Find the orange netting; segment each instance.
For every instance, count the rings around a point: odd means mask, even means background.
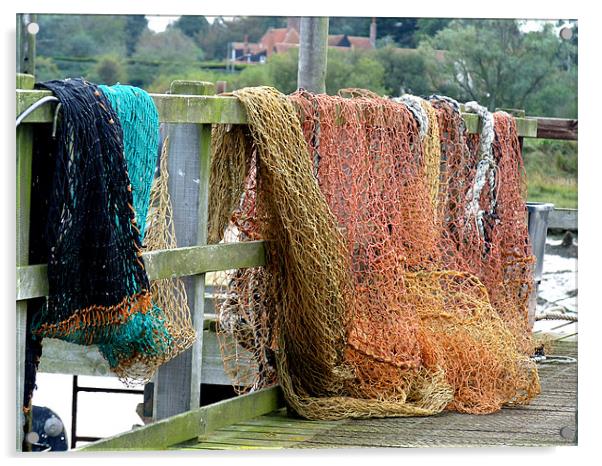
[[[228,366],[238,385],[260,387],[275,380],[276,373],[291,407],[307,418],[426,415],[447,409],[476,413],[494,412],[504,404],[526,402],[539,392],[537,371],[528,356],[529,334],[526,322],[526,297],[530,290],[530,256],[526,231],[519,148],[513,119],[505,114],[495,115],[495,138],[489,158],[496,159],[485,179],[475,170],[486,149],[477,139],[468,144],[461,115],[447,99],[422,100],[411,112],[407,105],[362,92],[348,92],[351,98],[297,92],[288,98],[267,87],[235,91],[247,111],[249,126],[215,128],[210,235],[214,241],[221,239],[224,228],[231,240],[267,239],[267,267],[227,273],[218,306],[220,336]],[[251,365],[256,373],[250,385],[242,376]],[[468,193],[478,178],[479,187],[477,203]],[[473,219],[468,203],[480,206]]]

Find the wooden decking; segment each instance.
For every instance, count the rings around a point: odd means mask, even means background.
[[[205,436],[170,447],[179,450],[319,448],[396,447],[540,446],[576,445],[577,367],[577,363],[545,363],[539,365],[542,393],[528,406],[503,408],[500,412],[487,415],[471,415],[446,412],[436,416],[420,418],[398,418],[336,421],[309,421],[287,417],[284,409],[220,428]],[[563,342],[556,345],[554,354],[577,357],[577,342]]]

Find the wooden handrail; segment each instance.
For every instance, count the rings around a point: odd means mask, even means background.
[[[246,112],[236,97],[228,96],[206,96],[155,94],[150,94],[158,109],[160,121],[164,123],[226,124],[247,124]],[[49,91],[35,90],[17,90],[17,105],[16,110],[17,116],[38,100],[44,97],[52,95]],[[532,117],[516,118],[518,136],[533,138],[537,137],[538,119]],[[48,104],[36,110],[24,119],[24,123],[48,123],[53,120],[55,104]],[[479,118],[476,114],[468,113],[463,113],[467,131],[471,133],[478,133],[480,128]]]
[[[143,258],[148,276],[150,280],[188,276],[215,271],[219,271],[265,265],[264,241],[249,241],[251,242],[230,243],[202,246],[197,246],[155,251],[143,253]],[[47,268],[45,264],[17,267],[16,271],[17,279],[16,301],[46,296],[48,292]]]

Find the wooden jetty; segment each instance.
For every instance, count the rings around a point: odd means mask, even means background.
[[[577,361],[560,363],[548,362],[539,365],[542,393],[528,405],[507,407],[496,413],[485,415],[476,415],[445,412],[435,416],[421,417],[373,419],[352,419],[337,421],[311,421],[288,416],[278,387],[267,389],[214,404],[82,447],[85,451],[112,450],[243,450],[249,449],[399,447],[461,447],[516,446],[546,447],[577,444],[576,412],[577,406]],[[569,341],[555,343],[554,354],[577,359],[577,342]]]
[[[184,82],[172,86],[173,94],[152,94],[162,123],[193,126],[196,135],[193,156],[198,158],[196,218],[194,222],[196,237],[194,244],[175,249],[145,253],[143,257],[149,278],[189,277],[197,293],[191,306],[192,320],[199,336],[185,366],[162,367],[162,375],[155,384],[154,411],[155,422],[137,430],[90,445],[88,449],[245,448],[269,448],[332,446],[428,446],[510,444],[550,445],[574,442],[559,436],[559,428],[574,426],[574,410],[576,394],[576,366],[542,368],[544,392],[530,407],[506,409],[495,415],[478,417],[448,413],[430,418],[396,419],[326,423],[285,418],[281,410],[283,403],[278,387],[200,408],[200,383],[225,384],[227,380],[221,366],[215,335],[205,321],[205,273],[264,265],[264,242],[206,245],[211,128],[215,124],[246,124],[246,113],[235,97],[207,95],[207,85]],[[16,274],[16,444],[19,451],[22,444],[22,417],[27,301],[47,295],[46,264],[31,264],[28,260],[31,195],[32,142],[35,125],[53,122],[55,103],[38,108],[26,117],[17,129],[16,194],[17,253]],[[47,338],[40,366],[41,371],[77,375],[111,375],[95,348],[86,348]],[[37,101],[50,95],[48,91],[33,90],[34,78],[28,75],[17,75],[16,114],[19,115]],[[553,127],[563,126],[559,138],[577,138],[577,122],[545,119],[546,137],[554,137]],[[516,119],[519,137],[540,137],[537,118],[523,116]],[[468,132],[478,132],[480,124],[477,114],[463,114]],[[473,430],[480,425],[479,435]]]

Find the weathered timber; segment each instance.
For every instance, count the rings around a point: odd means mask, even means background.
[[[256,417],[273,411],[283,406],[283,397],[279,387],[273,387],[192,410],[161,421],[84,446],[79,450],[94,451],[121,450],[159,450],[195,438],[204,436],[216,430],[239,421]]]
[[[33,135],[33,128],[29,125],[22,125],[17,128],[16,141],[16,267],[28,265],[29,255],[29,240],[31,197],[32,165]],[[16,402],[16,450],[20,452],[22,448],[24,419],[23,412],[25,371],[27,314],[27,302],[17,302],[16,307]],[[17,85],[32,88],[34,80],[33,76],[23,75],[17,75]]]
[[[537,131],[536,138],[570,140],[578,140],[578,119],[547,118],[537,117]]]
[[[173,218],[177,243],[181,246],[206,245],[208,184],[209,176],[211,125],[206,124],[186,123],[184,124],[169,124],[164,127],[169,137],[169,150],[168,169],[171,175],[169,179],[169,192],[172,200]],[[205,275],[201,273],[183,279],[192,321],[197,337],[192,347],[160,367],[156,374],[154,382],[153,411],[153,419],[158,420],[200,407],[200,373],[202,368],[200,359],[202,355]],[[214,92],[216,87],[211,83],[188,81],[173,81],[170,88],[171,95],[190,95],[205,96]],[[187,113],[189,109],[181,109],[180,113]]]
[[[150,280],[180,277],[215,271],[219,271],[265,265],[265,250],[263,241],[251,241],[247,242],[186,247],[169,250],[161,250],[143,253],[143,259]],[[16,272],[16,301],[46,296],[48,293],[47,268],[46,264],[33,265],[17,267]]]
[[[44,373],[69,374],[84,376],[93,376],[112,377],[116,376],[110,369],[107,362],[99,352],[96,346],[81,346],[55,339],[45,339],[43,355],[40,362],[39,372]],[[203,332],[202,380],[202,384],[231,385],[231,380],[225,372],[220,349],[215,332],[207,329]],[[241,352],[245,351],[240,347]]]
[[[284,409],[217,429],[208,435],[170,447],[173,450],[229,449],[320,448],[411,447],[494,446],[549,446],[576,445],[577,364],[542,364],[538,367],[542,385],[542,393],[527,405],[504,408],[497,412],[486,415],[473,415],[454,412],[444,412],[434,416],[389,418],[351,419],[336,421],[311,421],[289,417]],[[556,342],[552,350],[553,354],[577,357],[577,345],[573,342]]]
[[[329,21],[327,17],[302,17],[300,20],[300,34],[299,57],[297,83],[297,87],[315,93],[325,93],[325,86],[327,59],[328,41],[328,33]]]
[[[160,121],[164,123],[221,124],[246,124],[246,112],[236,97],[227,96],[210,96],[204,95],[198,96],[188,95],[151,94],[159,113]],[[42,97],[51,96],[52,92],[39,90],[27,91],[17,90],[17,99],[16,114],[18,115]],[[54,116],[55,103],[50,103],[39,108],[26,117],[23,121],[27,123],[38,123],[51,122]]]
[[[225,124],[247,124],[246,112],[236,97],[228,96],[201,96],[183,95],[151,94],[159,112],[160,121],[166,123]],[[23,91],[17,90],[17,104],[16,115],[20,114],[32,104],[43,97],[53,95],[48,91]],[[515,119],[519,136],[533,138],[538,137],[538,122],[541,118],[531,117]],[[25,118],[23,122],[32,123],[52,122],[54,114],[55,103],[50,103],[37,109]],[[479,118],[477,114],[463,113],[463,117],[466,123],[468,133],[477,133],[479,129]]]

